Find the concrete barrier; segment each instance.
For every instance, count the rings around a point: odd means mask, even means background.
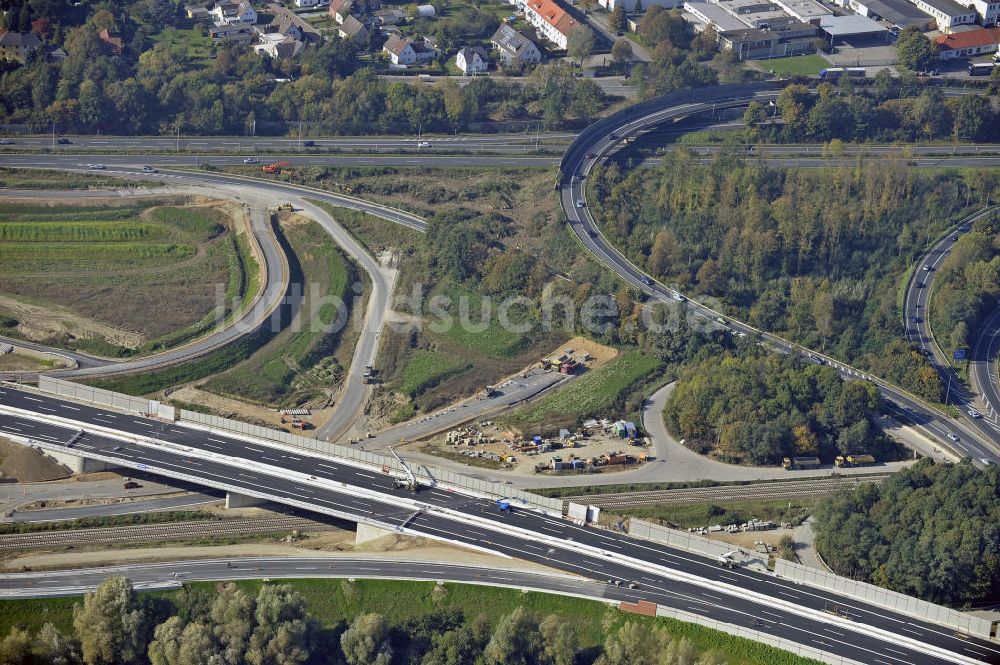
[[[766,633],[723,622],[697,614],[662,606],[657,606],[656,616],[667,617],[686,622],[697,624],[735,636],[763,643],[797,655],[833,665],[864,665],[858,661],[845,658],[808,646]]]
[[[913,616],[927,621],[947,626],[963,633],[986,639],[990,639],[991,625],[989,620],[977,617],[955,610],[873,585],[842,577],[837,575],[784,560],[779,558],[775,563],[774,574],[799,583],[831,591],[875,605]]]
[[[715,541],[687,532],[673,529],[635,518],[629,518],[628,533],[633,536],[662,543],[693,553],[702,555],[716,560],[724,554],[737,551],[740,555],[735,558],[736,564],[767,572],[768,556],[725,543]]]
[[[357,464],[378,469],[385,473],[404,474],[405,470],[396,458],[359,449],[327,442],[279,430],[272,429],[230,419],[183,409],[176,413],[173,408],[159,403],[50,377],[39,377],[39,390],[67,398],[115,409],[164,417],[171,420],[179,415],[179,421],[251,437],[258,440],[269,441],[316,453],[353,461]],[[484,496],[513,499],[524,506],[539,509],[556,516],[562,514],[563,502],[558,499],[548,498],[513,488],[503,484],[478,479],[431,466],[421,465],[412,469],[417,478],[425,484],[433,484],[471,492]]]

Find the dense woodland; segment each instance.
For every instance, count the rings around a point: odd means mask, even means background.
[[[935,372],[917,352],[901,341],[904,330],[896,299],[900,280],[928,243],[966,213],[1000,197],[1000,179],[992,170],[922,173],[900,161],[880,160],[827,169],[779,169],[733,154],[724,155],[705,165],[681,148],[666,155],[659,170],[623,168],[614,163],[599,170],[593,198],[595,210],[606,234],[657,278],[705,297],[718,299],[732,314],[758,327],[866,367],[928,399],[940,399],[943,391]]]
[[[960,606],[967,604],[996,603],[1000,598],[1000,477],[995,466],[981,471],[968,462],[956,465],[937,465],[925,459],[913,467],[895,474],[879,485],[864,484],[822,502],[815,513],[816,544],[825,561],[835,572],[934,602]]]
[[[934,282],[931,319],[937,342],[949,352],[960,349],[970,349],[987,317],[1000,303],[1000,214],[975,221],[972,232],[962,235],[954,245],[949,255],[941,264]]]
[[[690,448],[702,453],[709,452],[723,461],[757,464],[777,464],[788,455],[819,455],[830,462],[835,455],[868,452],[883,460],[897,452],[874,422],[880,403],[877,388],[865,381],[843,381],[835,369],[768,352],[749,342],[737,351],[703,357],[685,368],[666,404],[664,414],[668,428]]]
[[[893,78],[886,69],[874,76],[871,88],[857,89],[851,78],[843,77],[834,86],[828,83],[820,84],[815,95],[803,85],[790,85],[781,92],[774,109],[754,101],[743,116],[748,124],[748,138],[752,140],[793,142],[810,141],[842,141],[865,142],[922,141],[944,139],[975,142],[1000,140],[1000,114],[988,98],[977,94],[946,98],[938,88],[922,88],[912,76]],[[776,110],[782,123],[768,122]]]
[[[0,64],[0,122],[30,124],[35,130],[70,132],[113,132],[123,134],[247,134],[254,125],[259,133],[285,130],[286,123],[309,122],[314,131],[352,133],[429,130],[453,131],[482,120],[535,120],[550,128],[586,124],[609,103],[594,81],[574,77],[570,69],[560,65],[538,66],[526,83],[507,83],[485,76],[462,88],[450,82],[432,86],[382,80],[370,69],[361,69],[357,51],[346,40],[334,39],[321,47],[306,49],[299,60],[280,64],[240,46],[223,47],[208,64],[192,60],[184,46],[161,39],[164,28],[186,25],[179,1],[144,0],[97,4],[94,11],[47,0],[26,0],[8,18],[19,27],[36,19],[48,20],[46,47],[61,47],[67,56],[60,63],[39,52],[24,66],[13,63]],[[98,36],[103,28],[122,37],[126,48],[121,55],[110,54]],[[437,27],[461,33],[457,17]]]
[[[288,586],[265,584],[254,597],[231,585],[214,591],[184,588],[176,605],[147,596],[137,596],[126,578],[109,578],[74,607],[73,633],[65,636],[48,622],[35,634],[15,627],[0,643],[0,665],[538,665],[726,665],[714,650],[699,655],[688,639],[672,640],[666,630],[628,621],[610,633],[603,647],[583,649],[570,619],[556,614],[538,617],[520,607],[505,616],[466,618],[460,610],[442,609],[394,623],[379,614],[360,614],[350,622],[327,627],[311,616],[301,595]],[[447,589],[439,586],[431,596],[447,597]]]

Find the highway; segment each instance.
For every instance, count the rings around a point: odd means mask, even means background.
[[[984,403],[985,413],[993,424],[1000,423],[1000,306],[986,321],[979,332],[979,336],[974,346],[970,363],[970,374],[973,386],[979,393]]]
[[[963,452],[981,467],[985,461],[1000,462],[1000,431],[985,435],[932,409],[915,397],[888,383],[824,355],[747,325],[665,287],[637,267],[603,237],[586,204],[587,179],[595,164],[620,148],[625,137],[645,132],[665,121],[726,106],[744,105],[752,99],[767,103],[778,95],[773,89],[738,86],[721,86],[709,91],[699,91],[699,98],[682,94],[660,100],[658,106],[645,113],[635,107],[602,119],[583,132],[566,152],[561,169],[560,202],[572,230],[582,244],[602,263],[614,271],[625,281],[654,301],[676,306],[681,299],[688,312],[704,321],[724,326],[732,333],[757,336],[770,347],[782,353],[810,356],[834,367],[846,378],[868,380],[876,385],[893,411],[945,445],[950,446],[949,433],[958,436],[967,447]],[[671,104],[669,99],[678,99],[677,103]]]
[[[254,557],[227,559],[202,559],[144,564],[131,564],[61,571],[0,574],[0,598],[30,598],[78,595],[93,589],[110,576],[127,576],[138,589],[177,588],[184,582],[245,580],[250,579],[342,578],[389,579],[427,581],[443,581],[501,586],[519,589],[537,589],[552,593],[577,595],[598,600],[610,601],[633,600],[635,593],[627,589],[564,574],[495,569],[482,566],[392,559],[321,556],[307,557]]]
[[[503,514],[489,501],[429,487],[415,495],[395,488],[392,476],[301,451],[259,443],[254,445],[234,437],[110,411],[4,386],[0,390],[0,408],[30,411],[32,416],[0,415],[0,431],[6,436],[65,445],[79,431],[74,427],[42,422],[58,416],[82,424],[86,430],[71,446],[81,454],[119,460],[127,466],[254,495],[264,493],[284,503],[323,514],[349,519],[372,520],[413,534],[442,539],[552,567],[599,581],[613,579],[637,582],[636,597],[810,644],[857,661],[920,664],[950,662],[929,647],[906,642],[912,640],[970,658],[1000,663],[1000,647],[981,640],[958,638],[949,630],[904,615],[746,569],[726,570],[709,559],[649,541],[640,541],[612,532],[579,526],[567,520],[521,509]],[[833,607],[857,622],[895,634],[892,643],[867,630],[846,634],[829,613]],[[158,445],[142,445],[91,431],[101,428],[165,441]],[[399,504],[416,501],[417,509]]]
[[[985,389],[980,395],[984,405],[974,404],[976,395],[966,390],[932,334],[930,316],[930,305],[934,283],[940,267],[961,235],[970,232],[976,220],[995,213],[1000,207],[995,206],[976,213],[963,220],[941,237],[918,261],[907,286],[904,302],[903,321],[908,339],[920,347],[938,372],[946,386],[946,401],[957,406],[967,427],[980,432],[983,437],[1000,440],[997,411],[1000,407],[996,392],[996,379],[989,379],[990,365],[998,350],[991,341],[983,343],[995,326],[989,324],[1000,312],[1000,308],[989,318],[977,337],[977,343],[971,354],[970,374],[978,379],[976,385]],[[979,454],[975,442],[953,441],[953,445],[969,455]],[[985,413],[984,417],[971,417],[970,408],[977,413]]]

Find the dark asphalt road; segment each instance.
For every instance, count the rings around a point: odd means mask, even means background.
[[[819,638],[825,650],[863,662],[943,663],[948,661],[914,648],[889,643],[858,630],[843,639],[829,634],[827,623],[752,600],[747,591],[821,612],[836,607],[858,622],[971,657],[1000,663],[1000,649],[984,641],[959,639],[950,630],[840,596],[743,569],[723,570],[712,560],[675,549],[524,510],[501,514],[491,502],[427,487],[416,496],[395,490],[391,476],[300,452],[244,442],[236,438],[73,403],[6,387],[0,388],[0,405],[32,411],[40,418],[57,417],[168,442],[152,448],[88,432],[72,445],[80,454],[121,460],[129,466],[253,494],[261,493],[297,507],[339,517],[369,519],[431,537],[449,540],[527,560],[597,580],[633,580],[641,584],[635,596],[814,645]],[[24,417],[0,415],[0,433],[58,444],[67,442],[76,430]],[[613,561],[617,556],[665,567],[710,583],[711,589]],[[416,500],[428,507],[422,512],[387,502],[394,495]],[[443,513],[442,508],[485,520],[476,527]],[[350,487],[378,491],[376,496],[350,494]],[[597,557],[576,546],[584,543],[606,553]],[[503,526],[527,530],[523,537],[499,530]]]

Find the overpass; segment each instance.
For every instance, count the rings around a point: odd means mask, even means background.
[[[537,505],[517,500],[511,513],[498,511],[494,500],[504,488],[482,491],[435,481],[433,474],[418,469],[421,490],[414,494],[398,486],[393,471],[373,455],[367,463],[279,444],[273,441],[138,415],[136,411],[104,408],[3,384],[0,388],[0,433],[19,442],[58,454],[68,454],[197,483],[239,495],[260,498],[394,532],[435,539],[481,551],[527,560],[628,591],[628,600],[654,602],[664,613],[683,612],[731,627],[758,632],[763,641],[809,649],[828,662],[936,664],[943,663],[1000,662],[1000,647],[988,638],[990,624],[972,621],[964,631],[953,625],[958,613],[943,624],[844,595],[795,583],[754,566],[721,568],[716,560],[677,547],[588,526],[564,518],[540,497]]]

